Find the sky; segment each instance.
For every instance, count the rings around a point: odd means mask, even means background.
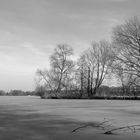
[[[63,44],[64,43],[68,44],[74,48],[75,56],[73,57],[77,58],[83,50],[87,49],[93,41],[98,41],[104,39],[111,40],[112,29],[118,24],[122,24],[125,20],[135,16],[140,17],[140,0],[0,0],[0,90],[4,90],[8,91],[12,89],[30,90],[34,90],[35,86],[35,73],[37,69],[49,68],[49,57],[53,52],[54,48],[59,44]]]

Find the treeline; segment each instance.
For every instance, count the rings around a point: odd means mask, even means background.
[[[96,93],[97,94],[90,99],[120,99],[131,100],[129,99],[134,100],[132,99],[136,100],[140,100],[140,88],[138,89],[126,89],[125,93],[123,89],[121,88],[123,87],[110,87],[106,86],[102,85],[104,86],[100,86]],[[45,98],[52,99],[59,99],[57,98],[62,99],[89,99],[87,92],[87,90],[83,90],[83,93],[81,97],[81,91],[79,90],[67,90],[69,91],[63,90],[55,96],[55,91],[49,90],[45,90],[44,87],[39,87],[41,88],[38,88],[36,92],[38,96],[39,96],[43,99],[47,99]]]
[[[34,96],[38,94],[34,91],[28,91],[16,90],[12,90],[8,92],[6,92],[2,90],[0,90],[0,96]]]
[[[73,59],[73,48],[66,44],[61,44],[56,47],[53,54],[50,57],[50,69],[37,70],[37,76],[36,81],[37,85],[36,88],[36,92],[43,98],[62,98],[66,96],[70,98],[74,94],[79,98],[85,97],[90,98],[101,97],[100,92],[98,92],[102,89],[105,80],[109,79],[110,83],[113,81],[112,78],[115,77],[119,82],[121,86],[121,92],[117,91],[116,95],[114,95],[114,91],[110,92],[111,88],[109,88],[108,93],[111,96],[126,96],[137,95],[138,97],[140,85],[140,23],[137,17],[133,18],[128,20],[124,23],[114,28],[112,34],[112,41],[109,42],[104,40],[97,42],[93,42],[90,47],[85,50],[79,57],[76,62]],[[136,92],[134,95],[134,90]]]

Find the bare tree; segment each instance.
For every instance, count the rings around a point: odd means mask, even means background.
[[[116,58],[117,62],[121,64],[123,67],[124,72],[129,74],[133,75],[133,79],[134,83],[133,84],[137,85],[135,86],[140,86],[140,82],[139,84],[140,78],[140,24],[139,20],[135,17],[133,18],[128,20],[123,24],[118,26],[114,29],[113,36],[113,42],[116,49],[117,54]]]
[[[88,97],[91,98],[95,95],[99,87],[100,87],[109,71],[109,68],[113,61],[113,55],[111,47],[111,44],[106,41],[101,41],[98,43],[93,43],[91,48],[87,50],[87,51],[83,53],[82,60],[84,67],[84,77],[85,77],[87,81],[86,83],[87,87]]]
[[[76,78],[75,78],[78,88],[80,92],[80,97],[82,97],[84,93],[85,89],[86,91],[87,85],[87,65],[88,63],[86,61],[85,54],[84,56],[85,51],[80,57],[77,62],[77,67],[75,75]]]
[[[74,64],[72,60],[70,58],[73,53],[73,49],[69,46],[65,44],[63,45],[58,45],[55,49],[54,53],[51,55],[50,59],[51,67],[51,71],[52,71],[56,74],[56,78],[55,80],[57,84],[57,86],[56,93],[60,92],[63,87],[67,87],[66,82],[67,84],[69,79],[70,81],[70,75],[72,71],[73,67],[74,69]]]
[[[73,49],[69,46],[65,44],[61,45],[58,45],[55,49],[53,54],[51,55],[50,59],[50,63],[51,67],[50,70],[37,70],[37,74],[39,78],[38,79],[40,84],[44,86],[46,89],[47,90],[51,91],[57,98],[58,94],[59,93],[60,93],[62,89],[67,91],[68,89],[71,85],[73,77],[72,72],[72,71],[74,68],[74,63],[71,59],[71,55],[73,54]]]
[[[54,94],[55,97],[57,97],[56,90],[57,83],[56,80],[57,75],[52,71],[50,71],[46,69],[42,70],[38,69],[36,73],[37,77],[36,88],[38,92],[38,88],[40,92],[41,93],[39,94],[43,94],[43,98],[45,98],[46,94],[45,96],[45,91],[51,94]],[[41,92],[42,90],[44,92],[42,93]]]
[[[115,76],[116,79],[119,83],[121,87],[121,94],[124,95],[128,94],[128,88],[129,90],[128,81],[129,81],[127,77],[130,75],[127,73],[125,73],[123,64],[116,60],[115,60],[113,64],[111,65],[112,71],[113,74],[111,75]]]

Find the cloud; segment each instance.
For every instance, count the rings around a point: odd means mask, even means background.
[[[115,2],[125,2],[130,0],[106,0],[104,1]]]
[[[81,52],[89,47],[92,41],[97,41],[103,39],[110,39],[112,28],[118,24],[123,22],[124,18],[126,19],[132,15],[139,15],[140,11],[139,4],[140,6],[140,0],[74,0],[21,0],[0,0],[0,70],[1,68],[0,75],[2,80],[5,79],[5,85],[7,79],[16,76],[21,78],[15,78],[15,81],[10,80],[7,86],[4,86],[8,88],[15,87],[17,83],[24,83],[25,85],[23,88],[22,84],[19,85],[24,89],[30,85],[33,89],[33,83],[34,74],[37,68],[49,67],[49,57],[52,53],[57,44],[67,43],[73,47],[75,51],[75,55],[72,59],[76,60]],[[29,81],[27,86],[26,79],[30,80]],[[0,80],[0,85],[2,82]]]

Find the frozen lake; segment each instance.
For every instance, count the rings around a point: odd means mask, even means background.
[[[116,100],[63,100],[41,99],[38,97],[26,96],[21,96],[17,97],[13,96],[1,96],[0,99],[0,140],[94,140],[100,140],[104,139],[111,140],[122,140],[126,139],[128,140],[132,139],[139,140],[140,138],[139,130],[135,133],[122,130],[123,131],[116,131],[114,135],[106,135],[102,133],[105,131],[98,128],[89,127],[79,130],[75,133],[70,132],[76,128],[84,125],[90,123],[100,123],[104,121],[104,119],[109,120],[109,124],[110,124],[114,127],[118,127],[130,125],[135,125],[140,124],[140,101]]]

